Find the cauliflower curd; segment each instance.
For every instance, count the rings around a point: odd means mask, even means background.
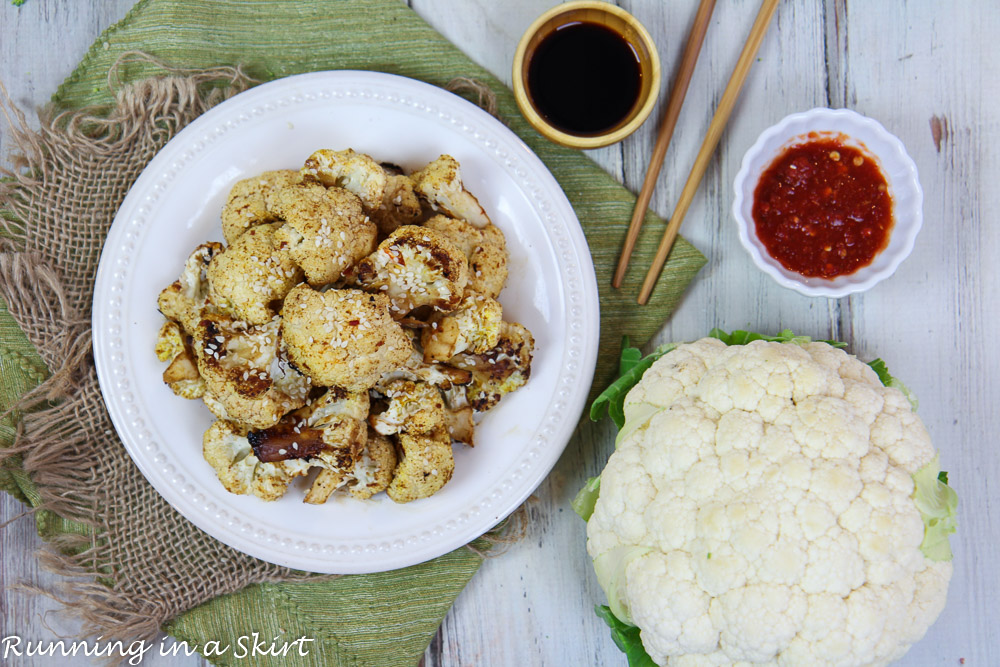
[[[168,364],[162,379],[178,397],[202,401],[217,419],[203,436],[203,456],[228,491],[272,501],[284,495],[296,477],[309,477],[304,502],[320,505],[338,491],[362,501],[384,491],[393,502],[407,502],[435,494],[451,479],[454,467],[453,444],[473,445],[474,411],[483,412],[528,380],[534,340],[524,326],[502,320],[502,307],[495,298],[507,280],[505,237],[462,183],[457,160],[445,154],[412,175],[359,152],[321,149],[309,157],[301,170],[270,171],[235,183],[221,212],[222,233],[227,243],[206,242],[193,250],[179,279],[159,293],[157,306],[166,319],[154,347],[159,360]]]
[[[587,526],[588,550],[615,617],[624,624],[638,626],[643,647],[656,664],[678,666],[767,665],[882,665],[899,658],[923,635],[943,609],[952,568],[950,552],[929,550],[924,526],[928,519],[915,502],[915,479],[930,470],[930,484],[938,484],[935,452],[927,432],[902,391],[883,385],[873,368],[825,342],[756,342],[730,346],[712,337],[681,345],[652,364],[624,400],[625,421],[616,448],[600,478],[599,495]]]

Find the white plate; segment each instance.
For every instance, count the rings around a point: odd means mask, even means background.
[[[428,84],[387,74],[340,71],[299,75],[264,84],[222,103],[193,122],[164,147],[135,183],[117,214],[104,248],[96,280],[93,319],[95,360],[103,394],[114,425],[132,458],[155,489],[192,523],[234,548],[271,562],[318,573],[362,573],[400,568],[439,556],[481,535],[515,509],[549,473],[575,428],[591,383],[598,342],[599,310],[596,281],[588,246],[570,204],[542,162],[506,126],[465,100]],[[152,351],[162,317],[156,310],[157,293],[177,278],[190,251],[205,240],[221,240],[220,211],[230,187],[238,180],[269,169],[298,168],[315,149],[350,147],[412,170],[447,152],[460,160],[464,181],[507,237],[511,276],[501,296],[505,319],[520,321],[531,330],[537,342],[530,381],[481,419],[474,449],[456,445],[455,476],[437,495],[400,506],[382,495],[368,502],[336,497],[320,507],[303,504],[303,486],[295,483],[283,499],[271,503],[226,492],[201,454],[201,438],[213,419],[203,403],[176,398],[161,380],[163,368]]]

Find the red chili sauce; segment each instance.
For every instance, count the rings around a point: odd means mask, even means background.
[[[875,161],[860,151],[834,138],[818,138],[787,148],[762,175],[754,193],[753,216],[757,235],[771,256],[787,269],[809,277],[831,278],[849,274],[869,264],[887,244],[892,224],[892,204],[886,180]]]

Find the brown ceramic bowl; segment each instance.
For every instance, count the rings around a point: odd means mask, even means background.
[[[564,146],[583,149],[597,148],[617,143],[635,131],[646,119],[654,107],[659,90],[661,73],[658,53],[651,37],[643,25],[625,10],[603,1],[580,0],[559,5],[541,15],[528,29],[521,39],[516,51],[513,66],[513,86],[516,100],[522,113],[532,126],[548,139]],[[565,132],[549,123],[535,107],[527,85],[528,74],[533,55],[541,42],[562,26],[575,22],[593,23],[605,26],[624,38],[638,55],[641,79],[639,95],[629,114],[613,127],[599,134],[578,135]]]

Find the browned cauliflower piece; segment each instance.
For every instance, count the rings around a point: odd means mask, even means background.
[[[206,315],[199,325],[192,345],[196,354],[198,370],[207,385],[203,398],[208,407],[219,419],[236,422],[249,428],[264,429],[274,425],[288,412],[305,405],[310,388],[310,380],[292,367],[280,348],[279,324],[276,320],[259,327],[249,327],[221,315]]]
[[[447,430],[452,440],[470,446],[474,446],[474,431],[475,427],[474,418],[474,412],[470,405],[459,409],[454,409],[449,407],[445,410],[446,424]]]
[[[209,296],[212,302],[231,313],[238,319],[253,325],[261,325],[271,320],[275,315],[275,303],[280,302],[291,289],[302,280],[302,271],[290,258],[279,253],[274,237],[279,225],[272,223],[253,227],[243,234],[224,251],[213,258],[208,268]]]
[[[426,327],[422,331],[421,342],[424,352],[424,362],[445,361],[460,353],[467,351],[477,354],[484,353],[497,345],[499,339],[502,321],[502,308],[497,300],[468,291],[456,310],[446,314],[437,313],[431,316]]]
[[[194,332],[204,310],[212,305],[209,294],[208,268],[214,257],[222,253],[225,247],[220,243],[210,242],[198,246],[189,256],[179,279],[160,292],[158,299],[158,308],[165,317],[181,324],[187,334]]]
[[[449,312],[455,308],[461,300],[468,280],[467,258],[456,245],[445,236],[435,231],[416,226],[404,226],[399,228],[380,244],[376,251],[352,268],[350,275],[363,290],[384,292],[391,301],[390,309],[395,319],[402,319],[414,309],[427,306],[439,311]]]
[[[429,219],[424,226],[442,233],[458,246],[469,259],[469,277],[468,288],[473,291],[495,299],[500,293],[505,285],[508,273],[507,265],[508,261],[505,238],[501,230],[491,223],[480,229],[464,221],[442,215],[438,215]]]
[[[328,187],[339,187],[347,190],[358,196],[366,209],[372,212],[381,205],[387,184],[388,177],[383,168],[368,155],[355,152],[351,149],[340,151],[322,149],[313,153],[306,161],[301,173],[304,180],[318,182]]]
[[[372,413],[369,417],[369,423],[374,430],[383,435],[395,434],[404,431],[414,434],[425,433],[436,429],[444,425],[446,420],[444,401],[439,390],[433,386],[426,383],[400,379],[395,379],[376,385],[375,390],[389,400],[385,410],[379,413]]]
[[[158,335],[156,346],[156,353],[159,361],[170,362],[163,374],[163,380],[171,389],[175,395],[188,399],[194,399],[201,398],[205,391],[205,383],[198,372],[196,359],[185,340],[185,334],[177,322],[167,320],[163,325]]]
[[[268,463],[260,461],[254,453],[244,431],[235,424],[222,420],[213,423],[203,436],[203,457],[215,471],[220,481],[227,490],[235,494],[253,495],[267,501],[273,501],[284,495],[293,478],[308,474],[311,466],[306,460],[294,459]]]
[[[287,294],[282,311],[282,335],[291,361],[319,386],[338,386],[355,392],[372,387],[382,375],[401,364],[410,356],[412,348],[408,337],[389,314],[389,298],[382,294],[369,294],[360,290],[340,289],[318,292],[305,285],[300,285]]]
[[[533,337],[528,329],[519,324],[503,322],[498,344],[492,349],[482,354],[461,353],[450,361],[457,367],[471,371],[473,380],[466,390],[467,399],[470,406],[480,412],[488,410],[495,406],[505,394],[509,393],[524,385],[530,377],[530,367],[534,343]]]
[[[349,470],[366,444],[367,430],[366,421],[370,405],[367,391],[353,392],[337,387],[330,387],[319,397],[309,402],[304,406],[282,417],[278,423],[266,429],[250,431],[248,438],[260,461],[271,462],[295,458],[309,458],[315,466]]]
[[[467,221],[476,227],[481,228],[491,224],[488,216],[476,197],[466,190],[462,182],[459,163],[454,157],[444,154],[418,171],[410,175],[416,192],[427,200],[433,210],[443,212],[449,216]]]
[[[412,180],[407,176],[401,173],[393,173],[387,168],[387,182],[381,205],[376,209],[371,211],[371,217],[377,226],[380,237],[384,238],[401,226],[418,224],[423,215],[422,207],[419,199],[414,190]]]
[[[397,462],[395,447],[387,438],[373,431],[369,431],[366,445],[351,468],[347,470],[324,468],[318,474],[305,498],[305,502],[313,504],[322,504],[337,490],[346,488],[352,496],[360,500],[364,500],[386,489],[391,482]]]
[[[450,437],[444,425],[432,431],[415,435],[404,432],[397,435],[401,457],[396,467],[393,478],[386,491],[389,497],[399,504],[430,496],[438,491],[451,479],[454,469],[454,459]]]
[[[301,181],[300,172],[291,170],[267,171],[257,176],[239,181],[231,189],[221,215],[223,235],[227,243],[232,243],[248,229],[254,226],[277,221],[278,217],[271,206],[273,194],[283,188]]]
[[[402,379],[425,382],[435,386],[442,390],[447,390],[457,385],[468,385],[472,379],[471,372],[440,363],[433,362],[429,363],[424,361],[424,355],[419,345],[415,344],[412,349],[410,356],[399,366],[383,376],[378,382],[386,383],[394,379]],[[413,330],[405,330],[414,343],[419,343],[419,335]]]
[[[337,281],[344,270],[371,253],[375,249],[377,241],[377,228],[362,211],[360,200],[347,190],[335,187],[328,188],[316,183],[303,183],[282,189],[274,195],[274,208],[286,222],[273,233],[278,252],[286,255],[303,270],[308,283],[316,287]]]

